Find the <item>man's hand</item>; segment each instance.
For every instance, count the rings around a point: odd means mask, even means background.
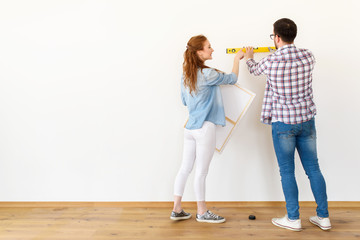
[[[251,59],[249,58],[253,59],[254,54],[253,49],[253,47],[246,47],[246,51],[245,56],[246,60]]]

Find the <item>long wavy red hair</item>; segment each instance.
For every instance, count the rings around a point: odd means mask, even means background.
[[[209,68],[209,67],[205,65],[203,60],[201,60],[196,51],[203,50],[204,46],[204,44],[207,39],[204,35],[198,35],[193,37],[188,41],[186,48],[187,48],[185,52],[184,53],[183,72],[184,86],[189,88],[191,94],[192,92],[196,92],[197,80],[197,72],[200,67],[200,71],[201,70],[205,68]]]

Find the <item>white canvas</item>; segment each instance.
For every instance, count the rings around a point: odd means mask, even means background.
[[[226,127],[217,126],[216,135],[216,150],[221,153],[223,150],[226,144],[229,140],[231,136],[237,125],[244,115],[251,104],[256,94],[247,89],[242,87],[237,84],[233,85],[225,85],[221,86],[221,90],[223,99],[224,106],[226,119]]]

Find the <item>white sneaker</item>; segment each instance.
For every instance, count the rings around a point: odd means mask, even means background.
[[[316,225],[323,230],[327,230],[331,229],[331,225],[330,220],[329,218],[322,218],[317,216],[313,216],[309,218],[310,222],[315,225]]]
[[[287,215],[284,216],[286,217],[280,218],[273,218],[272,221],[273,224],[279,227],[287,229],[294,231],[300,231],[302,230],[301,225],[301,219],[293,220],[288,219]]]

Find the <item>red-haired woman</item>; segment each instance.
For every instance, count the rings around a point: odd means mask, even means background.
[[[209,67],[205,65],[205,61],[212,59],[213,50],[209,42],[206,37],[202,35],[192,37],[188,42],[184,53],[183,72],[181,84],[181,95],[183,103],[188,108],[189,114],[189,119],[186,125],[184,135],[184,148],[182,164],[175,181],[174,192],[174,207],[170,217],[173,220],[182,220],[191,218],[191,214],[184,211],[181,206],[181,201],[187,179],[193,168],[194,162],[196,162],[196,169],[194,186],[197,203],[197,209],[196,220],[200,222],[220,223],[225,222],[225,218],[215,214],[207,209],[205,201],[205,182],[211,160],[213,156],[216,144],[215,133],[216,125],[220,125],[225,126],[225,114],[219,85],[230,84],[236,84],[239,70],[239,61],[244,57],[244,53],[240,51],[235,55],[232,73],[227,74]]]

